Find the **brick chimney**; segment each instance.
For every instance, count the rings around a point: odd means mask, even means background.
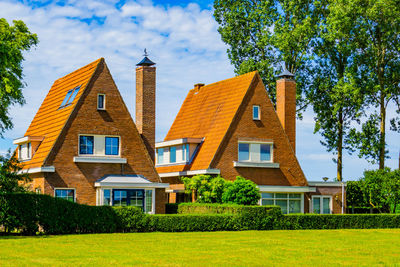
[[[294,151],[296,151],[296,83],[294,79],[294,75],[285,69],[278,77],[276,91],[276,111],[280,121],[288,137]]]
[[[156,67],[154,67],[155,63],[150,60],[145,49],[145,52],[143,60],[137,64],[136,71],[136,125],[139,132],[144,142],[154,163],[155,151],[155,126],[156,82]]]

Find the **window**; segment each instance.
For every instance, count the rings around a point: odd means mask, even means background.
[[[119,138],[117,137],[105,137],[105,154],[108,155],[119,155]]]
[[[150,213],[153,211],[152,200],[153,190],[145,190],[145,212]]]
[[[93,154],[94,152],[94,137],[92,136],[80,136],[79,141],[79,153],[82,154]]]
[[[330,214],[332,213],[331,206],[331,196],[312,196],[312,211],[313,213],[322,214]]]
[[[63,108],[71,104],[74,100],[78,92],[79,92],[80,86],[77,87],[73,89],[68,91],[63,101],[60,106],[60,108]]]
[[[73,202],[75,201],[75,189],[55,189],[55,197],[60,198]]]
[[[164,148],[161,148],[157,149],[157,163],[159,164],[163,164]]]
[[[301,213],[302,211],[301,207],[302,205],[302,194],[294,193],[261,193],[261,205],[276,205],[280,206],[283,214],[297,213]]]
[[[170,154],[170,163],[175,163],[176,161],[176,147],[170,147],[170,152],[169,150]]]
[[[103,192],[103,205],[109,205],[107,206],[111,205],[111,190],[109,189],[104,189]]]
[[[189,162],[190,160],[190,153],[189,144],[186,144],[186,161]]]
[[[250,144],[246,143],[239,143],[239,161],[248,161],[250,159],[249,156],[250,155],[249,150]]]
[[[98,94],[97,109],[100,110],[105,110],[105,94]]]
[[[127,204],[127,191],[125,190],[113,190],[113,206],[126,206]]]
[[[18,150],[18,156],[20,160],[26,160],[31,159],[31,143],[26,143],[19,145]]]
[[[256,105],[253,105],[253,120],[260,120],[260,106]]]
[[[239,143],[239,147],[238,158],[239,161],[260,162],[272,162],[272,144],[270,143]]]
[[[35,193],[37,194],[41,194],[41,188],[39,187],[35,189]]]

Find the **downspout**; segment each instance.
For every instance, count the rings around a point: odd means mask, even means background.
[[[344,214],[344,183],[343,182],[341,183],[342,187],[342,208],[341,213]]]

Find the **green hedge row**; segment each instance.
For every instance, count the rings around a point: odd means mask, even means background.
[[[328,215],[306,214],[301,214],[297,215],[284,215],[275,227],[277,229],[290,229],[294,230],[313,229],[367,229],[390,228],[400,228],[400,215],[386,214],[343,214]]]

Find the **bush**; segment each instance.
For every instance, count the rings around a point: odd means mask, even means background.
[[[258,187],[255,183],[240,176],[238,176],[234,182],[226,183],[226,188],[222,195],[222,203],[233,203],[241,205],[256,205],[261,197]]]
[[[140,208],[136,207],[114,207],[114,210],[118,219],[120,226],[118,230],[124,232],[140,232],[144,230],[146,221],[145,220],[145,216],[147,216]]]
[[[179,203],[166,203],[166,212],[164,213],[169,214],[176,214],[178,213],[178,209]]]
[[[303,230],[304,229],[368,229],[391,228],[400,228],[400,215],[382,214],[346,214],[328,215],[306,214],[302,214],[300,215],[286,215],[281,218],[278,228],[283,229]]]

